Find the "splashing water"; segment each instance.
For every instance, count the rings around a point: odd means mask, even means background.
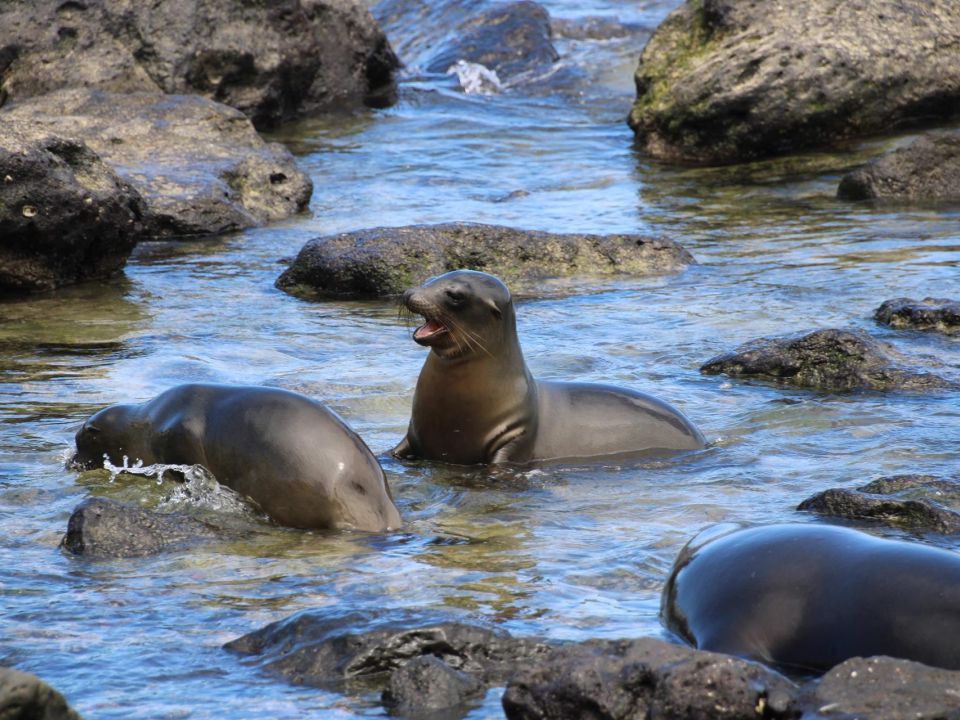
[[[249,501],[233,490],[223,485],[202,465],[172,464],[159,463],[146,465],[139,459],[131,465],[127,456],[123,457],[122,465],[114,465],[105,455],[103,467],[110,473],[110,481],[113,482],[121,473],[152,478],[156,478],[157,485],[162,485],[168,472],[174,474],[176,479],[182,478],[183,482],[177,483],[170,495],[158,505],[158,509],[165,512],[182,511],[193,508],[227,515],[248,516],[255,514]]]
[[[503,91],[504,87],[496,72],[481,64],[470,62],[460,59],[446,71],[448,75],[457,75],[461,87],[465,94],[494,95]]]

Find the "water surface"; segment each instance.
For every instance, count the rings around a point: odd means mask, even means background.
[[[142,245],[121,278],[0,305],[0,564],[0,663],[36,673],[63,692],[81,713],[92,718],[253,718],[350,717],[382,714],[374,698],[349,698],[268,678],[220,648],[224,642],[302,609],[438,612],[556,638],[664,636],[658,620],[659,592],[677,550],[704,525],[718,521],[815,521],[792,508],[826,486],[856,486],[883,474],[915,472],[956,476],[960,451],[960,396],[956,394],[821,393],[699,375],[700,363],[751,338],[822,327],[860,328],[910,354],[936,357],[944,374],[960,374],[958,339],[885,329],[871,321],[872,310],[888,297],[960,295],[960,212],[949,208],[885,207],[840,202],[833,197],[840,173],[897,141],[887,138],[839,153],[710,170],[658,166],[634,154],[625,118],[632,96],[632,72],[645,32],[621,40],[557,40],[565,60],[590,78],[572,91],[517,91],[491,96],[464,96],[452,76],[426,76],[410,63],[397,106],[345,118],[305,121],[279,132],[312,175],[316,188],[310,215],[215,241]],[[687,412],[712,442],[705,451],[673,459],[546,467],[498,484],[482,470],[399,463],[385,455],[404,433],[416,376],[425,356],[392,302],[303,302],[272,288],[285,260],[316,235],[377,226],[449,221],[487,222],[541,230],[662,234],[684,243],[700,263],[676,277],[567,284],[565,296],[518,302],[519,332],[529,364],[538,377],[618,383],[655,394]],[[71,510],[91,493],[167,508],[178,502],[176,482],[65,471],[63,462],[81,420],[107,404],[147,400],[171,385],[191,381],[266,384],[302,392],[330,403],[382,458],[407,527],[393,536],[286,531],[244,516],[245,539],[150,558],[93,562],[67,556],[57,548]],[[615,16],[643,28],[654,27],[675,2],[546,2],[555,17]],[[499,691],[494,690],[471,717],[499,717]],[[924,538],[954,548],[951,539]]]

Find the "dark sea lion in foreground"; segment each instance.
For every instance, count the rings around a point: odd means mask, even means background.
[[[885,655],[950,669],[960,669],[960,554],[919,543],[883,539],[849,528],[808,524],[785,524],[743,529],[732,525],[715,526],[702,532],[681,551],[663,593],[662,615],[665,625],[696,647],[756,660],[793,673],[822,672],[851,657]]]
[[[429,459],[459,464],[515,463],[566,458],[584,458],[654,449],[687,450],[704,447],[704,437],[684,415],[664,402],[645,394],[609,385],[536,381],[528,369],[517,337],[515,316],[510,291],[498,278],[481,272],[460,270],[442,275],[403,295],[404,306],[427,319],[414,333],[414,341],[431,349],[419,377],[413,401],[412,416],[406,437],[393,451],[397,457]]]
[[[146,403],[110,406],[89,418],[76,435],[76,462],[87,467],[101,467],[105,455],[118,466],[126,455],[131,462],[202,465],[222,484],[253,500],[267,515],[285,526],[319,529],[330,528],[381,531],[399,528],[402,524],[381,467],[362,439],[334,413],[313,399],[288,391],[268,387],[190,384],[173,387]]]

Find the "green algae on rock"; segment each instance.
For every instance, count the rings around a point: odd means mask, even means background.
[[[642,151],[660,160],[709,164],[733,163],[823,146],[951,116],[960,112],[960,5],[952,0],[829,0],[759,3],[748,0],[689,0],[661,24],[642,53],[636,74],[637,98],[628,119]]]
[[[495,274],[521,294],[531,294],[535,282],[547,278],[578,276],[647,276],[679,272],[695,260],[683,247],[674,241],[629,234],[600,235],[551,233],[472,223],[448,223],[390,228],[377,228],[312,239],[305,245],[291,265],[277,280],[277,288],[304,298],[324,297],[357,298],[395,295],[432,277],[455,269],[473,269]]]

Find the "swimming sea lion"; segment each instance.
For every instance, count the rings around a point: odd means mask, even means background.
[[[886,655],[950,669],[960,668],[960,554],[914,542],[883,539],[849,528],[808,524],[784,524],[744,529],[730,524],[708,528],[680,551],[662,597],[662,618],[669,628],[696,647],[763,662],[789,672],[823,672],[849,658]]]
[[[175,387],[142,404],[110,406],[89,418],[76,435],[77,464],[98,468],[106,455],[116,465],[126,456],[133,462],[202,465],[222,484],[252,499],[266,514],[281,524],[302,528],[337,528],[378,531],[400,528],[401,521],[381,467],[362,439],[331,411],[317,401],[289,391],[267,387],[190,384]]]
[[[459,464],[496,463],[525,463],[530,461],[590,457],[652,449],[686,450],[704,447],[704,437],[684,415],[664,402],[642,393],[609,385],[536,381],[526,366],[516,332],[515,316],[510,291],[497,277],[481,272],[460,270],[431,279],[421,287],[404,292],[404,306],[427,319],[413,334],[414,341],[431,349],[418,379],[407,437],[392,451],[397,457],[429,459]]]

